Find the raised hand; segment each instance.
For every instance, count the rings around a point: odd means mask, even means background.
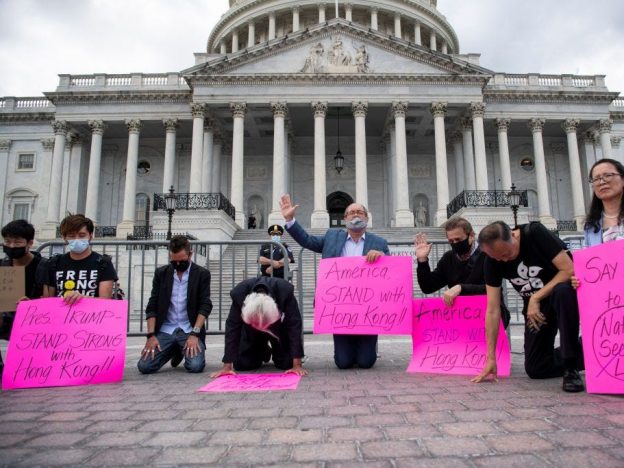
[[[290,222],[295,216],[295,212],[299,205],[293,205],[289,194],[285,194],[281,196],[279,201],[281,213],[284,218],[286,222]]]
[[[427,261],[429,255],[433,244],[428,243],[427,235],[423,233],[417,233],[414,244],[417,261],[422,262]]]

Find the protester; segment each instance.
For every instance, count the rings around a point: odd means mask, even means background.
[[[41,297],[42,293],[42,284],[36,281],[36,272],[42,258],[38,252],[31,250],[34,242],[35,230],[31,224],[24,220],[14,220],[3,227],[1,233],[3,240],[3,251],[6,256],[0,262],[0,267],[5,267],[20,266],[24,267],[24,296],[19,300],[35,299]],[[2,311],[0,314],[0,339],[9,340],[15,314],[11,311]],[[0,352],[0,376],[2,375],[3,365],[2,356]]]
[[[423,293],[430,294],[446,286],[449,288],[441,296],[448,307],[452,306],[456,297],[460,295],[482,295],[486,293],[484,273],[484,263],[486,256],[480,249],[472,226],[468,220],[460,217],[452,217],[444,224],[445,234],[452,249],[443,254],[434,270],[430,269],[428,257],[431,251],[432,244],[428,243],[426,233],[417,233],[415,241],[415,249],[417,260],[417,277],[419,285]],[[506,329],[510,320],[510,312],[502,301],[501,303],[503,323]]]
[[[169,245],[169,264],[155,270],[151,294],[146,309],[147,331],[147,340],[138,363],[138,368],[141,373],[148,374],[156,372],[165,364],[171,360],[172,367],[176,367],[184,357],[184,368],[191,373],[201,373],[205,366],[205,322],[212,309],[212,303],[210,299],[210,271],[192,262],[191,244],[186,236],[176,235],[171,238]]]
[[[592,166],[589,175],[589,182],[594,190],[588,214],[586,218],[584,230],[586,246],[591,246],[610,241],[624,239],[624,165],[613,159],[601,159]]]
[[[524,300],[523,314],[525,318],[524,348],[525,352],[525,371],[530,378],[538,379],[563,376],[563,390],[567,392],[580,392],[585,388],[578,371],[582,356],[582,351],[579,341],[579,310],[575,292],[570,283],[573,270],[572,260],[562,241],[539,223],[535,222],[512,229],[503,222],[499,221],[486,226],[479,234],[479,244],[488,257],[485,262],[485,277],[488,302],[486,316],[487,360],[483,370],[473,381],[478,382],[497,375],[496,349],[501,313],[500,289],[503,278],[508,279]],[[556,351],[553,345],[558,331],[560,336],[560,349]]]
[[[262,276],[271,276],[279,278],[284,278],[284,255],[282,249],[270,243],[261,245],[258,262],[261,266],[261,272]],[[270,226],[268,229],[268,234],[270,235],[273,242],[281,242],[284,231],[282,226],[276,224]],[[286,243],[282,243],[288,254],[289,262],[291,264],[295,262],[294,257],[292,252]]]
[[[354,202],[346,208],[344,218],[347,229],[330,229],[322,236],[310,236],[294,218],[298,205],[293,205],[289,195],[283,195],[280,200],[281,213],[286,222],[285,227],[294,240],[303,247],[322,254],[322,258],[326,258],[346,256],[365,256],[368,263],[373,263],[382,256],[389,253],[388,242],[382,238],[366,231],[368,223],[368,212],[364,206]],[[375,364],[377,357],[376,351],[378,335],[336,335],[332,336],[334,341],[334,358],[337,367],[341,369],[351,368],[356,365],[361,368],[370,368]]]
[[[225,347],[222,369],[213,373],[210,377],[217,377],[239,371],[255,370],[272,359],[276,368],[300,375],[306,375],[307,371],[302,367],[303,347],[302,319],[297,301],[294,295],[294,288],[289,282],[278,278],[260,277],[242,281],[231,290],[232,305],[226,322],[225,339]]]
[[[43,297],[63,297],[66,304],[71,305],[77,302],[83,297],[92,297],[110,299],[113,295],[113,286],[118,277],[110,258],[93,251],[90,244],[93,238],[94,226],[93,221],[81,214],[70,215],[63,219],[60,225],[60,233],[67,245],[70,252],[52,257],[45,264],[45,281],[43,292]]]

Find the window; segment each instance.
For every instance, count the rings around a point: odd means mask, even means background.
[[[33,171],[35,167],[35,153],[24,153],[22,154],[18,154],[17,169],[19,171]]]
[[[147,160],[143,160],[138,163],[137,168],[137,172],[139,175],[143,175],[148,173],[150,171],[151,167],[150,163]]]
[[[13,207],[13,220],[18,220],[22,219],[28,221],[29,221],[30,204],[24,203],[16,203]]]
[[[528,157],[525,157],[527,158],[523,158],[520,162],[520,165],[524,170],[529,172],[533,170],[534,166],[534,163],[532,159]]]

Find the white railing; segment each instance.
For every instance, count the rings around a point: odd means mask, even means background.
[[[51,107],[51,103],[48,99],[44,98],[35,97],[33,98],[17,98],[15,106],[17,108],[44,108]]]
[[[91,76],[72,76],[70,80],[70,86],[80,87],[93,86],[95,85],[95,77]]]
[[[159,85],[165,85],[168,83],[168,79],[167,75],[150,75],[146,76],[142,76],[142,85],[150,86]]]
[[[561,77],[549,76],[539,76],[538,79],[538,84],[541,86],[562,86],[562,81]]]
[[[517,75],[506,75],[504,79],[504,83],[505,85],[516,86],[524,86],[528,85],[528,78],[527,76]]]
[[[572,86],[577,87],[587,87],[594,86],[595,82],[593,78],[577,77],[573,77],[572,80]]]
[[[130,76],[107,76],[105,81],[105,85],[108,86],[128,86],[132,84],[132,77]]]
[[[616,98],[613,102],[612,100],[612,105],[615,107],[624,107],[624,98]]]
[[[6,101],[4,99],[0,99],[0,108],[5,108],[6,106]]]

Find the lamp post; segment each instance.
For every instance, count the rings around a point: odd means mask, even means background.
[[[340,149],[340,115],[338,107],[337,117],[338,115],[337,124],[337,149],[336,156],[334,157],[335,169],[339,175],[343,169],[344,165],[344,158]]]
[[[168,216],[168,223],[167,240],[171,240],[172,234],[171,232],[172,220],[173,215],[176,210],[176,197],[173,185],[169,188],[169,193],[165,195],[165,203]]]
[[[515,184],[512,183],[511,190],[508,194],[510,203],[510,207],[513,213],[514,221],[514,227],[517,227],[518,224],[517,219],[517,214],[520,203],[521,193],[516,190]]]

